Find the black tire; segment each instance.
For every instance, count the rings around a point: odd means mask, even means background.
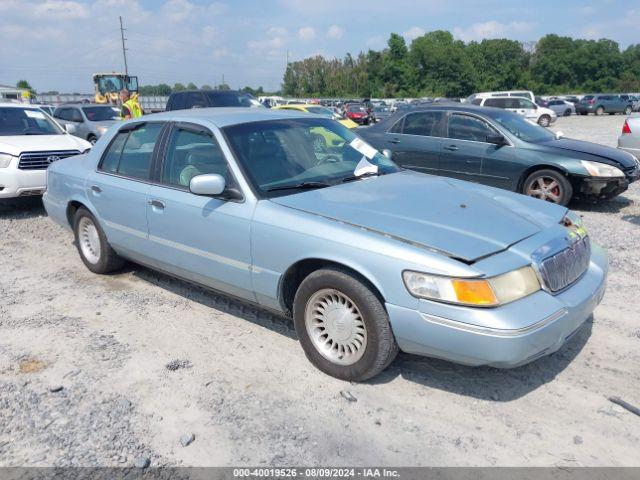
[[[631,106],[626,106],[623,113],[626,115],[630,115],[631,114],[633,110]]]
[[[566,206],[570,202],[573,195],[573,187],[566,177],[561,173],[555,170],[547,169],[543,169],[532,172],[523,182],[522,191],[523,194],[561,205]],[[550,193],[537,195],[532,192],[540,191],[540,183],[550,184],[547,179],[553,179],[557,184],[557,189],[554,187]],[[552,195],[558,199],[556,200],[552,199]]]
[[[87,139],[87,141],[93,145],[97,142],[98,138],[94,135],[89,135]]]
[[[550,125],[551,121],[551,117],[548,115],[544,114],[539,117],[538,122],[539,125],[544,127],[548,127]]]
[[[582,116],[584,116],[588,115],[588,112],[580,112],[581,117]]]
[[[605,110],[603,106],[598,106],[595,111],[595,115],[598,116],[600,116],[604,114],[605,112]]]
[[[94,273],[99,274],[107,274],[118,270],[122,268],[125,262],[109,245],[105,234],[101,227],[93,215],[87,210],[81,207],[77,211],[74,218],[73,228],[76,244],[80,257],[87,268]],[[85,255],[82,250],[79,230],[79,226],[83,218],[90,220],[96,228],[98,235],[100,246],[100,254],[97,262],[91,262]]]
[[[566,109],[564,112],[564,116],[566,117],[571,116],[571,109]]]
[[[399,350],[389,322],[387,313],[381,300],[367,285],[348,272],[338,268],[325,268],[312,273],[303,280],[295,295],[293,313],[295,328],[302,347],[309,361],[321,371],[336,378],[349,381],[363,381],[373,377],[380,373],[393,361]],[[350,298],[356,306],[365,325],[367,338],[362,357],[351,365],[340,365],[326,358],[316,347],[307,330],[305,319],[307,304],[315,294],[326,289],[336,290]]]

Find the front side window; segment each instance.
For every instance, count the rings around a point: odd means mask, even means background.
[[[31,109],[21,108],[4,108],[0,107],[0,136],[39,135],[56,135],[64,133],[59,126],[39,109],[35,108]]]
[[[89,121],[96,122],[101,121],[120,120],[120,113],[118,109],[110,106],[94,106],[92,107],[83,107],[82,109],[84,114]]]
[[[519,108],[528,109],[535,109],[535,105],[530,100],[522,98],[521,98],[519,99],[518,100],[519,104]]]
[[[512,102],[512,100],[507,98],[489,98],[485,100],[484,106],[488,107],[503,108],[507,108],[507,106],[508,102]]]
[[[498,134],[495,130],[485,122],[479,118],[466,115],[454,114],[449,117],[448,128],[448,134],[449,138],[480,142],[485,142],[488,136]]]
[[[556,139],[555,134],[549,131],[545,128],[526,120],[521,116],[511,112],[506,111],[496,115],[492,114],[490,118],[513,135],[524,141],[535,143],[550,141]]]
[[[146,123],[130,131],[125,130],[118,133],[110,145],[102,161],[100,169],[104,171],[138,179],[149,179],[150,175],[150,168],[154,150],[158,137],[163,125],[159,123]]]
[[[439,112],[427,112],[413,113],[406,116],[403,131],[404,134],[427,136],[439,136],[438,128],[444,113],[437,111]]]
[[[218,174],[224,177],[228,184],[231,180],[227,162],[216,140],[207,132],[176,128],[171,137],[161,176],[162,183],[173,186],[188,188],[193,177],[205,174]]]
[[[354,134],[351,130],[329,119],[311,118],[253,122],[226,127],[224,131],[234,152],[249,180],[261,195],[267,197],[296,192],[308,187],[312,188],[333,185],[358,178],[357,167],[365,165],[377,167],[377,174],[386,174],[400,171],[398,166]]]

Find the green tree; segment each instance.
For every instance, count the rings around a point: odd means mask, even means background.
[[[172,89],[172,91],[177,92],[186,90],[186,87],[181,83],[175,83]]]
[[[35,91],[27,80],[19,80],[16,84],[16,88],[26,89],[32,93],[36,93]]]
[[[197,85],[192,82],[189,82],[186,87],[187,90],[196,90],[198,89]]]
[[[528,69],[530,56],[519,42],[505,39],[490,39],[479,42],[471,42],[466,47],[466,53],[475,71],[478,90],[487,91],[527,88],[528,77],[526,73]]]

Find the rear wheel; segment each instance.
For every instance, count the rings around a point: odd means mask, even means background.
[[[540,126],[547,127],[550,125],[551,121],[551,117],[549,115],[543,114],[545,115],[540,116],[538,120],[538,123]]]
[[[595,114],[598,116],[604,115],[605,111],[604,107],[600,106],[596,108]]]
[[[336,268],[326,268],[314,272],[304,279],[295,295],[293,313],[295,327],[302,347],[307,357],[312,364],[325,373],[337,378],[350,381],[363,381],[376,375],[385,369],[397,355],[398,347],[389,324],[387,312],[377,295],[365,284],[346,271]]]
[[[571,115],[571,109],[566,109],[564,112],[564,116],[567,117]]]
[[[564,175],[554,170],[545,169],[534,172],[527,177],[523,184],[523,193],[529,196],[560,205],[567,205],[571,199],[573,192],[571,184]]]
[[[108,243],[105,235],[95,218],[89,211],[84,208],[79,208],[76,213],[73,227],[77,248],[81,258],[86,267],[92,272],[100,274],[110,273],[119,269],[124,265],[124,260],[118,256]]]

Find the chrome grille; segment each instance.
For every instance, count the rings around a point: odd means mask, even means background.
[[[582,276],[589,266],[591,254],[591,250],[589,237],[585,236],[574,244],[552,256],[548,257],[541,261],[539,269],[542,278],[547,288],[553,292],[557,292],[569,286]]]
[[[18,168],[24,170],[31,170],[46,169],[52,163],[61,159],[80,154],[80,152],[76,150],[65,150],[63,151],[28,152],[26,152],[21,154],[19,160]]]

